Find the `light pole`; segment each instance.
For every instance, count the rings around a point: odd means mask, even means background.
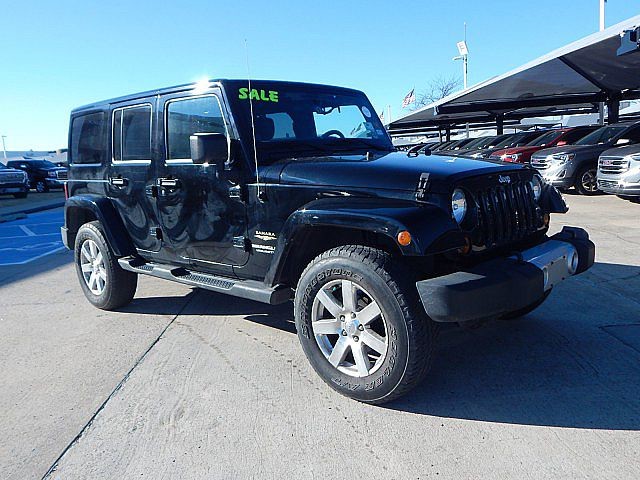
[[[599,0],[599,30],[601,31],[605,30],[605,8],[606,0]],[[599,106],[599,124],[604,126],[604,103],[600,101]]]
[[[5,144],[5,140],[6,136],[4,135],[2,135],[2,143],[4,159],[6,160],[7,158],[6,148]]]
[[[454,61],[458,60],[462,60],[463,64],[463,87],[465,91],[468,86],[468,79],[467,81],[468,73],[468,51],[466,34],[467,30],[467,25],[464,21],[464,40],[457,43],[457,47],[459,52],[459,56],[453,57]],[[469,127],[467,122],[466,127],[466,138],[469,138]]]

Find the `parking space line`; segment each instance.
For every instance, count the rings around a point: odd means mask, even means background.
[[[19,228],[29,236],[37,236],[34,232],[30,230],[27,226],[23,225],[18,225]]]
[[[10,266],[23,265],[31,262],[38,259],[46,256],[66,249],[66,247],[62,246],[60,246],[53,249],[43,253],[36,256],[20,262],[4,263],[0,263],[0,266]]]

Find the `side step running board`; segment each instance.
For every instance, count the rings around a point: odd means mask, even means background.
[[[118,258],[118,262],[123,269],[136,273],[145,274],[201,288],[273,305],[284,303],[292,298],[292,289],[285,287],[267,287],[261,282],[253,280],[238,280],[192,271],[185,268],[148,262],[134,257]]]

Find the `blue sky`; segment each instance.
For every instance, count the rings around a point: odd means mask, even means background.
[[[463,36],[463,21],[468,22],[468,41],[470,52],[469,79],[470,85],[504,72],[598,29],[598,0],[560,0],[320,1],[175,1],[29,1],[5,3],[0,10],[0,134],[7,135],[7,150],[52,149],[66,146],[69,111],[76,106],[129,93],[194,81],[206,77],[246,78],[245,38],[249,45],[253,78],[292,80],[342,85],[365,90],[379,112],[391,103],[393,118],[401,115],[401,99],[414,85],[419,93],[434,77],[460,74],[461,64],[450,59],[457,54],[456,44]],[[640,0],[608,0],[607,7],[607,26],[640,13]]]

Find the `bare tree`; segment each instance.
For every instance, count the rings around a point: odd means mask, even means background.
[[[427,89],[418,94],[415,102],[411,105],[411,109],[415,110],[441,99],[458,90],[462,85],[461,77],[455,76],[445,77],[441,75],[434,78],[428,85]]]

